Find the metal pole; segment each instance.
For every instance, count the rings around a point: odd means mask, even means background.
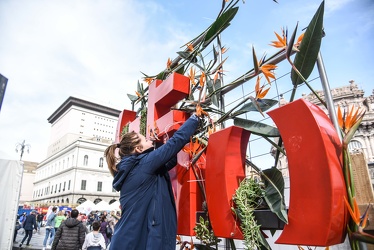
[[[321,52],[319,52],[317,58],[317,65],[320,76],[321,81],[324,93],[326,103],[329,114],[330,119],[332,122],[335,128],[340,139],[341,142],[342,140],[342,136],[340,132],[340,129],[335,111],[333,100],[330,87],[329,84],[322,57]]]

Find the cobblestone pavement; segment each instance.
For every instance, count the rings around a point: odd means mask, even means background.
[[[32,250],[30,249],[41,250],[43,247],[43,243],[45,235],[45,227],[41,227],[40,232],[33,233],[33,235],[30,241],[30,246],[26,246],[27,240],[23,243],[22,248],[19,247],[20,244],[25,235],[23,232],[23,228],[19,230],[16,238],[16,242],[13,242],[13,250],[17,249],[23,249]]]

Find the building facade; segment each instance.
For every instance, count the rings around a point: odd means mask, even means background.
[[[62,205],[75,206],[87,200],[97,203],[103,200],[111,204],[118,199],[119,195],[112,187],[112,182],[113,178],[110,174],[104,156],[104,152],[106,148],[114,142],[116,128],[120,111],[116,109],[74,97],[70,97],[47,119],[51,126],[50,140],[47,153],[47,158],[40,163],[36,170],[32,200],[35,206]]]
[[[358,88],[357,84],[352,79],[349,85],[337,88],[331,89],[331,92],[336,112],[339,107],[347,112],[348,107],[354,106],[365,110],[365,115],[358,129],[348,146],[350,152],[363,152],[368,166],[372,184],[374,188],[374,88],[371,95],[365,97],[363,90]],[[311,102],[316,104],[320,107],[327,113],[328,113],[326,109],[312,93],[308,95],[304,95],[303,97]],[[321,96],[324,100],[324,95],[323,91],[315,91]]]
[[[24,161],[22,162],[23,166],[23,169],[22,184],[20,192],[19,204],[23,205],[24,206],[29,206],[28,202],[32,200],[33,196],[33,189],[36,171],[38,163],[36,162]]]

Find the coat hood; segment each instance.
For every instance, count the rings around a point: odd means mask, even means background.
[[[67,218],[69,219],[65,220],[65,225],[70,228],[77,226],[80,222],[81,223],[80,221],[75,218]]]
[[[120,191],[125,180],[131,171],[146,154],[154,150],[154,148],[151,148],[146,150],[140,154],[137,154],[123,157],[119,163],[117,164],[117,168],[118,172],[116,172],[113,181],[113,187],[116,191]]]

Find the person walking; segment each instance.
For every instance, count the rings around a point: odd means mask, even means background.
[[[55,231],[56,233],[61,224],[66,218],[64,214],[64,212],[65,211],[61,210],[57,213],[57,215],[55,219],[55,224],[54,229],[55,227]]]
[[[77,218],[79,214],[78,210],[75,209],[71,211],[71,217],[63,221],[57,231],[54,238],[51,250],[78,250],[82,249],[83,244],[85,240],[86,230],[85,226]]]
[[[55,222],[57,207],[50,207],[49,210],[50,210],[47,214],[47,220],[45,228],[46,228],[46,232],[45,237],[43,243],[43,250],[44,250],[47,248],[45,247],[50,248],[51,245],[54,239],[55,233]],[[49,241],[48,240],[48,238],[50,238]],[[49,242],[48,245],[47,244],[48,241]]]
[[[100,222],[100,227],[99,231],[103,236],[105,240],[105,243],[107,246],[108,242],[108,238],[106,232],[107,228],[109,225],[109,223],[108,223],[105,215],[102,215],[99,224]]]
[[[122,215],[115,227],[110,246],[110,250],[141,250],[146,249],[159,250],[174,250],[176,241],[176,229],[177,223],[175,202],[169,175],[168,171],[175,167],[177,162],[177,154],[190,139],[199,125],[200,119],[195,113],[182,125],[166,143],[156,149],[153,148],[153,142],[147,139],[142,135],[133,131],[123,135],[120,143],[109,146],[104,153],[110,173],[114,176],[113,187],[115,190],[120,191],[120,203],[122,211]],[[119,162],[116,156],[116,149],[121,158]]]
[[[99,231],[100,227],[100,222],[96,221],[95,220],[92,224],[93,231],[89,233],[86,235],[84,243],[82,247],[82,250],[105,250],[106,248],[105,240],[103,236]]]
[[[40,231],[42,223],[44,216],[41,212],[37,214],[37,223],[38,231],[40,234]]]
[[[37,230],[36,217],[35,215],[36,211],[35,210],[31,211],[30,215],[26,216],[26,218],[24,222],[23,221],[23,226],[25,231],[25,235],[21,242],[19,246],[21,248],[24,242],[27,240],[26,246],[28,246],[30,245],[30,241],[32,237],[34,228],[36,230]]]

